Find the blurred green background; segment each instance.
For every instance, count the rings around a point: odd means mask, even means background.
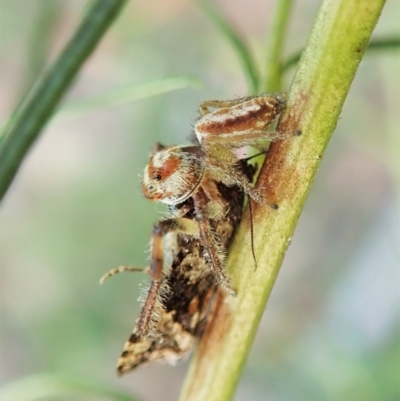
[[[163,208],[145,200],[140,192],[140,175],[155,141],[167,144],[187,143],[201,100],[232,98],[247,94],[246,82],[234,51],[195,3],[181,0],[130,2],[82,70],[64,105],[135,85],[175,76],[196,76],[202,83],[201,89],[189,87],[139,101],[111,107],[90,111],[78,107],[74,113],[61,112],[51,121],[25,161],[0,208],[0,400],[9,386],[21,387],[20,401],[31,388],[19,379],[46,373],[115,388],[147,401],[176,400],[187,368],[187,361],[176,367],[157,364],[142,368],[118,380],[114,373],[116,360],[136,321],[140,284],[148,278],[142,274],[119,276],[100,287],[97,280],[109,269],[125,263],[146,266],[151,229]],[[367,55],[361,64],[282,267],[234,400],[400,400],[400,78],[400,51],[375,51]],[[78,23],[86,6],[86,1],[33,0],[0,0],[0,125],[4,124],[18,101],[41,70],[58,55]],[[268,32],[273,22],[274,0],[222,1],[214,2],[251,45],[263,64]],[[310,0],[296,0],[284,52],[288,57],[304,46],[319,4]],[[389,0],[373,37],[399,35],[400,2]],[[110,399],[106,396],[80,394],[79,389],[74,397],[54,397],[50,399]],[[288,87],[293,70],[284,78]]]

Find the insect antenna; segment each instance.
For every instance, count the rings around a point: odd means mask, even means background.
[[[104,274],[100,279],[99,283],[103,285],[104,281],[113,276],[116,274],[126,272],[144,272],[148,270],[149,269],[143,268],[138,268],[131,266],[120,266],[117,268],[115,268]]]

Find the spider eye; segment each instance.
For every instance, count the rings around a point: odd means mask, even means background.
[[[155,173],[152,178],[153,178],[153,180],[157,181],[161,181],[162,177],[159,173]]]

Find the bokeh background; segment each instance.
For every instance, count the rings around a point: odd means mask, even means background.
[[[189,87],[139,101],[93,110],[76,110],[73,114],[61,111],[48,125],[28,156],[0,208],[0,398],[10,386],[21,389],[16,401],[28,399],[34,392],[26,381],[39,374],[71,377],[83,383],[93,383],[124,391],[145,401],[176,400],[187,368],[187,361],[176,367],[157,364],[142,368],[118,380],[114,373],[115,362],[138,314],[139,284],[147,279],[143,274],[118,276],[99,287],[98,278],[109,269],[124,263],[146,266],[151,227],[163,209],[145,200],[141,194],[139,177],[154,141],[170,144],[186,142],[197,115],[197,106],[202,100],[230,98],[247,93],[246,82],[233,49],[194,2],[179,0],[139,0],[130,2],[83,69],[63,105],[162,78],[192,75],[202,82],[201,88]],[[288,251],[235,396],[235,401],[288,400],[400,400],[400,85],[400,51],[371,51],[361,64]],[[87,2],[75,0],[0,0],[0,124],[4,124],[23,93],[42,69],[57,56],[80,20]],[[271,28],[275,0],[219,1],[214,3],[247,39],[262,65],[265,59],[267,32]],[[304,46],[320,2],[309,0],[296,0],[284,53],[290,56]],[[400,1],[388,0],[373,37],[399,36]],[[50,399],[106,399],[110,397],[80,393],[78,389],[74,397],[55,396]],[[292,71],[286,75],[286,87],[290,82]]]

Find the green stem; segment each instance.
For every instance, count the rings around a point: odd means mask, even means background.
[[[260,320],[307,195],[319,166],[325,148],[336,125],[345,99],[372,32],[380,15],[385,0],[324,0],[322,4],[290,90],[287,108],[278,125],[279,131],[292,133],[300,129],[304,135],[290,139],[275,142],[271,145],[266,162],[261,171],[258,184],[260,188],[267,188],[269,197],[278,203],[279,211],[273,211],[257,206],[254,211],[254,237],[258,268],[255,272],[251,254],[248,219],[244,218],[229,255],[228,268],[237,297],[219,295],[212,316],[195,354],[180,399],[184,401],[229,401],[233,395]]]
[[[278,3],[277,9],[272,29],[269,37],[270,43],[266,68],[267,73],[264,87],[262,88],[264,92],[269,93],[282,91],[282,55],[285,37],[293,3],[293,0],[280,0]]]
[[[70,41],[52,67],[32,89],[18,107],[7,124],[3,133],[0,151],[0,200],[2,199],[18,170],[25,156],[47,121],[54,111],[59,101],[69,87],[84,62],[91,54],[108,27],[118,14],[126,0],[95,0]]]
[[[373,39],[369,44],[366,50],[368,54],[372,51],[384,51],[399,50],[400,46],[400,37],[386,37],[388,38]],[[282,72],[285,72],[291,68],[297,65],[302,55],[302,51],[291,56],[283,63],[282,68]]]

